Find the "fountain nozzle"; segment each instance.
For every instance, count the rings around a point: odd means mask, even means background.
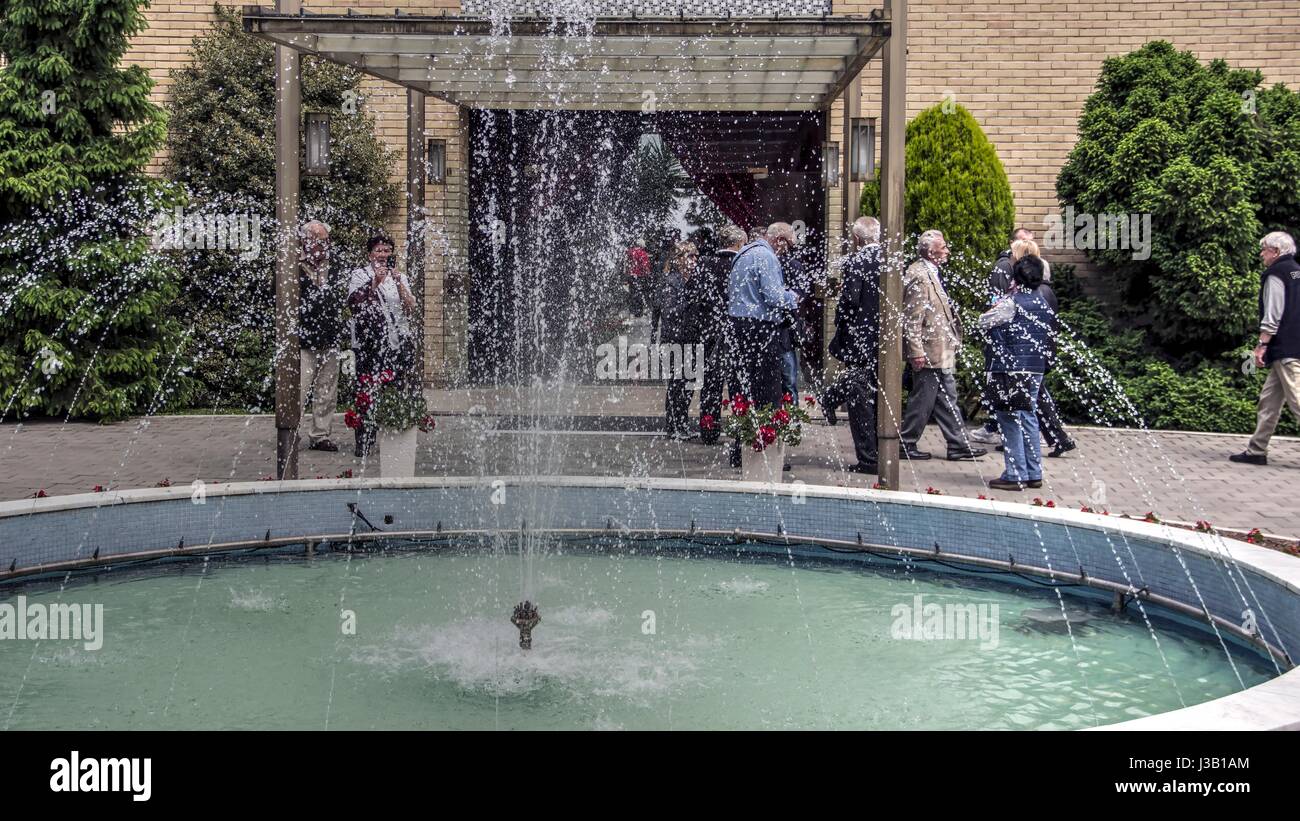
[[[536,606],[528,600],[518,604],[514,609],[511,622],[519,630],[520,636],[519,646],[525,650],[531,649],[532,637],[532,631],[540,621],[540,615]]]

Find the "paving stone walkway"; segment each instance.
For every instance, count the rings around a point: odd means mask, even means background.
[[[950,495],[977,496],[1031,502],[1035,495],[1075,509],[1082,505],[1138,516],[1152,510],[1163,519],[1208,520],[1215,525],[1300,536],[1300,440],[1280,438],[1273,443],[1267,468],[1228,463],[1227,454],[1244,449],[1245,436],[1081,428],[1074,430],[1080,448],[1062,458],[1045,460],[1045,485],[1041,490],[1012,493],[987,490],[984,483],[1001,471],[1001,454],[994,453],[974,462],[904,462],[902,489],[923,492],[930,486]],[[0,500],[27,498],[42,489],[49,495],[89,492],[97,485],[115,489],[206,481],[248,481],[271,476],[274,468],[275,430],[271,415],[245,416],[163,416],[108,425],[43,421],[0,425]],[[727,465],[725,448],[672,441],[653,433],[592,430],[518,430],[519,420],[499,416],[529,410],[527,402],[467,391],[433,392],[433,406],[453,413],[440,418],[436,432],[420,435],[418,474],[492,476],[531,471],[544,475],[660,476],[728,479],[740,473]],[[817,417],[802,446],[790,451],[788,480],[839,486],[870,487],[875,478],[849,473],[842,468],[854,459],[846,422],[832,428]],[[663,395],[652,388],[640,387],[614,401],[608,391],[586,393],[564,407],[540,407],[542,428],[552,424],[554,411],[609,416],[641,415],[649,428]],[[357,476],[378,475],[378,464],[352,457],[350,433],[337,418],[337,440],[348,445],[335,454],[303,450],[299,467],[302,478],[333,477],[349,469]],[[941,455],[945,449],[936,427],[929,427],[921,447]]]

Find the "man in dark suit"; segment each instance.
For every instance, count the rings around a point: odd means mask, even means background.
[[[856,473],[874,474],[877,470],[877,442],[875,403],[877,387],[876,368],[878,356],[881,254],[879,221],[872,217],[861,217],[853,224],[852,233],[855,250],[841,264],[842,288],[836,309],[835,332],[828,351],[847,367],[824,392],[820,400],[828,420],[833,423],[836,405],[847,402],[850,427],[857,461],[846,469]]]

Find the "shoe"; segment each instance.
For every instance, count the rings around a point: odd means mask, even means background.
[[[915,460],[928,460],[932,458],[932,453],[921,451],[914,447],[910,448],[906,446],[900,446],[900,458]]]
[[[821,405],[827,424],[831,426],[836,426],[838,422],[837,412],[835,408],[822,402],[819,396],[816,401]]]
[[[742,465],[741,453],[739,447],[733,445],[730,451],[729,458],[730,466],[734,468],[740,468]]]
[[[1034,480],[1028,480],[1026,484],[1030,488],[1041,488],[1043,485],[1043,480],[1039,479]]]
[[[700,444],[709,446],[716,445],[719,441],[719,435],[715,433],[708,435],[701,433],[699,440]]]
[[[329,452],[338,452],[338,446],[328,439],[323,439],[316,442],[309,443],[308,449]]]
[[[1005,446],[1000,444],[995,447],[995,451],[1001,452],[1005,452]]]
[[[846,469],[849,472],[874,475],[878,474],[878,464],[875,462],[867,462],[865,463],[859,462],[847,466]]]
[[[792,467],[789,463],[784,463],[782,468],[783,472],[787,471],[791,471]]]
[[[1065,453],[1077,449],[1077,444],[1073,441],[1069,441],[1064,444],[1055,446],[1051,452],[1047,454],[1049,457],[1054,458],[1059,457]]]
[[[1023,491],[1025,486],[1019,482],[997,478],[988,481],[988,487],[992,489],[1014,491]]]
[[[987,454],[987,449],[981,448],[972,448],[965,451],[948,452],[947,459],[950,461],[967,461],[976,459]]]
[[[975,443],[984,444],[997,444],[1001,442],[1001,434],[995,431],[991,432],[985,428],[981,427],[969,432],[968,433],[968,440]]]
[[[1255,455],[1247,452],[1237,454],[1233,454],[1228,457],[1230,461],[1238,463],[1244,463],[1258,465],[1267,465],[1267,455]]]

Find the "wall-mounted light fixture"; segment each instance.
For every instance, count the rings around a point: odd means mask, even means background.
[[[839,186],[840,178],[840,155],[838,142],[824,142],[822,153],[823,185],[827,188],[834,188]]]
[[[305,131],[305,142],[306,146],[304,172],[309,175],[328,175],[330,162],[330,114],[321,112],[315,112],[306,114]]]
[[[427,182],[431,184],[445,184],[446,178],[447,144],[445,140],[432,138],[427,140],[426,152],[427,174]]]
[[[851,123],[850,170],[850,179],[854,182],[864,182],[874,179],[875,171],[875,148],[876,122],[874,118],[853,118]]]

